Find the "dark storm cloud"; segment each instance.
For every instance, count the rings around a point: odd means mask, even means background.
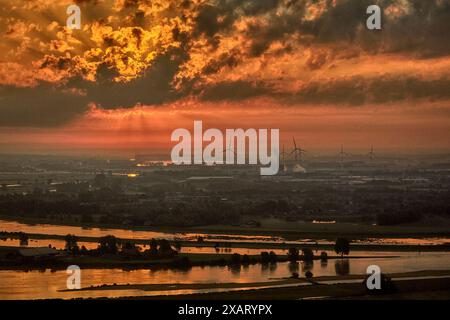
[[[186,57],[181,53],[174,50],[167,54],[156,59],[151,67],[145,71],[144,75],[126,83],[110,81],[114,76],[114,72],[106,67],[101,68],[98,73],[98,80],[94,83],[86,83],[82,84],[83,89],[87,90],[88,96],[91,101],[106,109],[123,108],[129,108],[134,107],[138,103],[146,105],[156,105],[172,101],[181,97],[186,93],[174,90],[171,83],[174,76],[178,71],[179,66]]]
[[[47,84],[41,84],[36,87],[30,88],[0,87],[0,126],[56,126],[67,122],[79,115],[84,113],[88,108],[88,101],[85,97],[56,89]]]
[[[223,32],[231,31],[233,23],[239,18],[243,16],[248,16],[261,15],[277,8],[281,1],[279,0],[260,0],[256,1],[236,0],[221,0],[219,1],[211,1],[204,5],[200,10],[196,20],[196,35],[203,34],[209,37],[212,37],[217,34]]]
[[[300,101],[315,103],[331,103],[359,105],[367,103],[374,103],[378,104],[405,101],[412,101],[420,99],[426,99],[430,101],[446,99],[450,99],[450,79],[427,80],[411,77],[400,78],[388,77],[382,77],[377,79],[367,80],[360,78],[353,78],[346,81],[339,81],[325,85],[315,84],[311,84],[308,89],[302,92],[297,95]]]
[[[171,84],[173,78],[182,60],[180,53],[177,60],[172,59],[176,52],[172,51],[168,55],[159,57],[143,76],[126,83],[116,82],[111,80],[117,75],[116,71],[104,65],[99,68],[97,82],[86,81],[79,77],[72,78],[65,84],[56,86],[42,83],[35,87],[27,88],[17,88],[9,86],[0,86],[0,126],[54,126],[61,125],[86,112],[90,103],[94,103],[99,107],[106,109],[125,108],[131,108],[139,104],[156,105],[175,100],[186,94],[174,90]],[[63,59],[51,62],[58,64],[61,68],[67,60]],[[83,92],[82,96],[75,92]]]
[[[361,105],[369,103],[373,103],[377,104],[425,99],[430,101],[439,100],[450,99],[450,79],[446,78],[431,80],[425,80],[413,77],[400,77],[387,76],[368,80],[361,77],[355,77],[345,80],[339,80],[322,83],[313,82],[295,94],[287,95],[274,92],[274,96],[279,98],[288,103],[329,104]]]
[[[273,94],[270,89],[265,87],[264,84],[253,83],[245,81],[236,81],[234,82],[223,82],[209,88],[202,92],[201,96],[203,100],[210,101],[218,101],[222,100],[237,101],[254,97]]]
[[[450,99],[450,78],[444,78],[433,80],[425,80],[413,77],[399,77],[388,76],[372,79],[366,79],[362,77],[352,77],[348,79],[323,82],[311,82],[300,90],[296,92],[287,93],[259,82],[249,82],[241,81],[220,83],[204,90],[201,95],[202,99],[208,101],[228,100],[237,101],[259,96],[269,97],[286,104],[337,105],[358,106],[369,103],[378,104],[425,99],[432,101]]]

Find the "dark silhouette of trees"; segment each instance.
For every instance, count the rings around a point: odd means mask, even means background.
[[[169,241],[165,239],[160,239],[159,242],[158,254],[161,255],[172,255],[176,252],[172,248]]]
[[[99,240],[99,244],[98,251],[102,253],[116,254],[118,250],[118,241],[116,237],[112,235],[106,235],[108,236],[101,237]]]
[[[65,246],[66,250],[71,252],[74,253],[79,251],[79,248],[77,243],[78,239],[77,236],[71,234],[67,234],[65,237]]]
[[[152,240],[151,238],[149,253],[150,255],[154,255],[153,256],[158,254],[158,244],[157,240],[153,238]]]
[[[260,254],[261,258],[261,262],[264,263],[269,263],[270,261],[270,256],[268,252],[261,252]]]
[[[174,244],[174,246],[177,251],[181,251],[182,245],[180,241],[175,241]]]
[[[22,232],[19,232],[19,237],[20,245],[28,245],[29,238],[27,234]]]
[[[250,260],[249,256],[246,254],[245,253],[242,257],[241,262],[243,265],[249,265],[251,261]]]
[[[138,246],[134,243],[128,241],[121,245],[121,254],[126,256],[127,257],[139,257],[140,255],[140,247]]]
[[[298,248],[292,247],[290,248],[289,248],[287,256],[290,261],[297,261],[299,258],[299,252]]]
[[[272,251],[268,252],[270,253],[266,252],[261,252],[261,262],[264,263],[276,263],[277,261],[277,255]]]
[[[277,262],[277,256],[275,252],[271,251],[269,253],[269,257],[271,262]]]
[[[308,261],[312,261],[314,258],[314,254],[312,250],[313,249],[308,248],[304,248],[303,250],[302,248],[302,256],[303,260]]]
[[[350,243],[348,239],[344,238],[337,238],[336,242],[335,243],[334,250],[336,253],[337,254],[341,255],[341,258],[344,255],[348,255],[350,251]]]
[[[240,265],[241,261],[241,255],[237,253],[233,253],[231,257],[230,262],[233,265]]]

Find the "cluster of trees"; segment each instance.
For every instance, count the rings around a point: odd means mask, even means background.
[[[299,249],[295,247],[290,247],[292,248],[289,248],[287,256],[290,261],[296,261],[300,259],[306,261],[312,261],[314,258],[314,254],[311,248],[305,248],[301,249],[301,254],[300,256],[300,251]]]
[[[50,215],[75,214],[95,214],[99,212],[99,207],[95,204],[90,204],[82,203],[77,200],[56,198],[52,199],[45,199],[32,195],[4,195],[0,197],[0,213],[7,214],[14,214],[20,216],[44,218]]]
[[[312,248],[303,248],[300,255],[299,249],[295,247],[290,247],[287,254],[289,260],[293,262],[300,260],[306,261],[310,261],[314,260],[314,254]],[[334,247],[334,251],[342,257],[349,254],[350,250],[350,241],[345,238],[337,238]],[[320,259],[325,262],[328,258],[327,254],[324,250],[320,255]]]
[[[29,239],[28,234],[27,234],[23,232],[14,232],[0,231],[0,239],[18,239],[22,241],[28,241]]]
[[[375,218],[378,225],[393,225],[409,223],[413,223],[421,220],[426,216],[443,216],[450,217],[450,203],[447,201],[450,196],[449,191],[437,192],[433,190],[427,191],[422,191],[410,190],[407,192],[388,189],[389,193],[385,192],[373,192],[369,194],[364,193],[355,193],[353,205],[354,209],[354,213],[362,215],[369,215]]]
[[[12,194],[0,195],[0,214],[13,214],[18,216],[44,218],[58,220],[70,220],[80,219],[84,223],[94,223],[94,216],[100,217],[97,222],[107,224],[142,225],[147,221],[156,226],[192,226],[214,224],[218,223],[225,224],[237,224],[240,220],[240,211],[235,205],[222,201],[218,197],[195,202],[181,201],[174,202],[162,200],[140,204],[134,199],[109,192],[105,187],[100,190],[80,193],[78,198],[62,194],[46,195],[38,194],[22,195]]]
[[[97,249],[91,250],[87,250],[83,245],[80,249],[78,245],[78,237],[74,235],[69,234],[65,236],[65,249],[72,254],[90,254],[94,255],[103,254],[108,254],[115,255],[119,254],[127,256],[136,256],[134,257],[144,256],[158,258],[174,257],[178,252],[173,249],[169,241],[164,239],[159,240],[151,239],[149,249],[142,252],[141,248],[129,241],[122,243],[114,235],[108,235],[100,238]],[[182,248],[179,244],[178,248]]]
[[[273,263],[277,262],[277,256],[275,252],[271,251],[269,252],[261,252],[260,257],[261,255],[261,262],[264,263]]]
[[[336,253],[337,254],[341,255],[341,257],[345,255],[348,255],[350,251],[350,242],[348,239],[344,238],[337,238],[337,239],[334,246],[334,250]]]

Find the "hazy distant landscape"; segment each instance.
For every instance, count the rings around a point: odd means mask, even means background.
[[[62,297],[103,297],[172,295],[175,289],[166,286],[175,283],[185,283],[177,288],[179,294],[248,290],[257,298],[265,290],[283,290],[300,284],[311,275],[332,283],[336,277],[363,276],[368,265],[379,264],[385,272],[399,275],[422,272],[420,277],[445,277],[450,261],[450,217],[449,213],[450,161],[446,155],[404,156],[379,156],[375,159],[356,155],[344,159],[328,156],[283,161],[280,174],[270,177],[260,177],[257,166],[174,166],[167,162],[141,159],[98,159],[46,156],[25,156],[1,155],[0,160],[0,273],[13,279],[25,270],[40,270],[39,277],[53,281],[60,278],[57,292],[45,287],[6,295],[1,298]],[[83,277],[84,291],[64,291],[65,268],[71,264],[79,265],[87,277]],[[335,242],[342,237],[350,243],[348,252],[340,254]],[[27,247],[45,251],[27,257]],[[36,274],[32,271],[25,275],[32,287]],[[167,271],[173,280],[166,284]],[[4,289],[12,283],[3,281]],[[236,281],[242,285],[229,285]]]
[[[28,219],[41,219],[65,224],[78,223],[148,227],[197,227],[211,225],[219,225],[249,228],[261,227],[261,221],[344,222],[383,226],[392,226],[404,224],[425,226],[446,227],[450,218],[450,205],[447,201],[450,195],[449,156],[411,156],[378,158],[374,160],[350,159],[343,161],[329,157],[307,159],[300,165],[292,160],[285,161],[279,174],[273,177],[260,177],[256,166],[215,165],[210,167],[200,166],[175,166],[151,161],[121,160],[20,156],[1,156],[1,162],[0,214],[9,216]]]

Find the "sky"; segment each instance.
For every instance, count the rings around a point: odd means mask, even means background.
[[[372,147],[383,152],[449,152],[450,145],[450,0],[442,0],[182,0],[0,0],[0,153],[52,153],[131,156],[137,153],[169,155],[171,147],[170,133],[177,128],[193,129],[193,120],[202,120],[204,128],[280,128],[281,144],[292,149],[292,136],[304,148],[312,152],[338,152],[343,144],[347,150],[368,151]],[[382,11],[382,30],[366,29],[366,7],[377,3]],[[66,28],[66,8],[74,2],[81,8],[81,31]]]

